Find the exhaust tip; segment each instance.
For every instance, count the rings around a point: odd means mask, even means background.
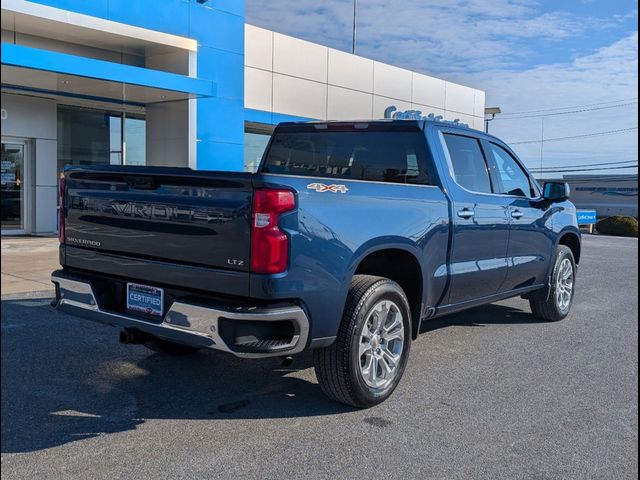
[[[293,357],[289,356],[287,356],[283,358],[282,363],[282,367],[290,367],[293,362]]]

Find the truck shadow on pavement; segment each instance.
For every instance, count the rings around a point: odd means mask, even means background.
[[[541,322],[533,316],[530,310],[523,310],[499,304],[490,304],[461,312],[429,320],[423,321],[420,330],[420,334],[446,327],[455,326],[482,327],[486,325],[519,324],[535,324]]]
[[[2,453],[31,452],[75,441],[134,429],[148,419],[185,419],[218,421],[238,419],[284,418],[340,414],[354,410],[325,398],[316,382],[312,369],[311,355],[307,353],[297,358],[291,367],[283,368],[279,359],[243,360],[218,352],[200,352],[187,357],[170,357],[153,353],[144,347],[118,344],[116,329],[61,314],[49,307],[50,297],[2,300]],[[424,323],[422,331],[426,331],[451,325],[471,325],[497,323],[530,323],[534,319],[529,313],[494,305]]]

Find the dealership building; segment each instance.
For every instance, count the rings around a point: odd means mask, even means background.
[[[393,105],[399,110],[413,109],[460,121],[478,129],[483,127],[485,96],[482,91],[245,24],[243,0],[2,0],[2,111],[2,234],[50,234],[57,230],[57,181],[64,165],[112,164],[181,166],[201,170],[253,170],[260,159],[274,125],[283,121],[318,119],[338,120],[382,118],[386,108]]]
[[[571,200],[579,210],[595,210],[598,218],[606,217],[614,215],[624,215],[638,217],[638,174],[633,174],[627,175],[566,175],[561,179],[570,185]]]

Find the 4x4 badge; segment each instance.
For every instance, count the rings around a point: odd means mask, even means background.
[[[315,190],[317,192],[323,193],[321,192],[346,193],[349,189],[344,185],[338,184],[334,184],[328,185],[321,183],[312,183],[307,185],[307,189]]]

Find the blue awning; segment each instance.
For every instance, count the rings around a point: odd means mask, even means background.
[[[2,43],[1,57],[2,65],[2,86],[36,90],[64,95],[72,95],[98,97],[123,102],[144,104],[183,99],[215,96],[216,86],[214,82],[173,73],[62,53],[6,43]]]

